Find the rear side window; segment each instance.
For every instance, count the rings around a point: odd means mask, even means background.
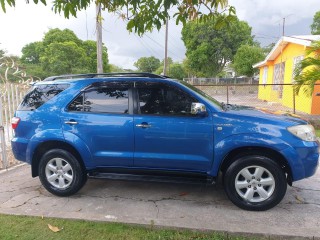
[[[66,89],[70,85],[64,84],[54,84],[50,85],[39,85],[34,87],[28,92],[24,98],[24,99],[18,108],[18,110],[29,111],[35,110],[54,97]]]
[[[128,114],[129,104],[129,87],[125,84],[120,85],[119,83],[117,84],[109,83],[102,86],[91,88],[82,93],[70,103],[68,107],[68,111],[75,111],[97,113],[109,113],[124,114]]]

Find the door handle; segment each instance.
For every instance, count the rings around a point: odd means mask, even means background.
[[[136,124],[136,127],[143,128],[149,128],[153,125],[150,125],[146,123],[142,123],[140,124]]]
[[[67,124],[72,125],[76,125],[79,123],[73,120],[69,120],[71,121],[66,121],[63,123]]]

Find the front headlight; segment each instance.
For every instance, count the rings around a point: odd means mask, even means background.
[[[287,130],[299,138],[305,141],[316,141],[317,139],[314,128],[312,125],[298,125],[296,126],[288,127]]]

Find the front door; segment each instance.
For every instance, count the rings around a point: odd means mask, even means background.
[[[145,168],[205,172],[209,170],[213,159],[213,129],[212,118],[210,115],[203,117],[196,116],[191,114],[191,106],[192,102],[199,102],[196,98],[185,92],[177,86],[162,83],[138,82],[135,89],[137,105],[136,109],[137,113],[134,118],[135,145],[134,162],[134,167]]]

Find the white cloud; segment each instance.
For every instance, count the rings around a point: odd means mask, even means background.
[[[285,18],[285,35],[303,35],[310,34],[310,26],[315,12],[320,10],[319,0],[309,0],[305,1],[291,0],[229,0],[230,5],[232,5],[236,7],[238,17],[242,20],[247,21],[252,28],[253,35],[255,35],[257,40],[261,42],[263,46],[269,44],[272,42],[276,42],[282,34],[282,30],[283,18]]]
[[[286,23],[290,25],[294,24],[305,18],[312,18],[315,12],[319,10],[320,7],[319,0],[307,0],[307,1],[289,0],[230,0],[230,5],[234,5],[236,7],[239,18],[247,21],[254,25],[266,25],[273,26],[286,17]]]

